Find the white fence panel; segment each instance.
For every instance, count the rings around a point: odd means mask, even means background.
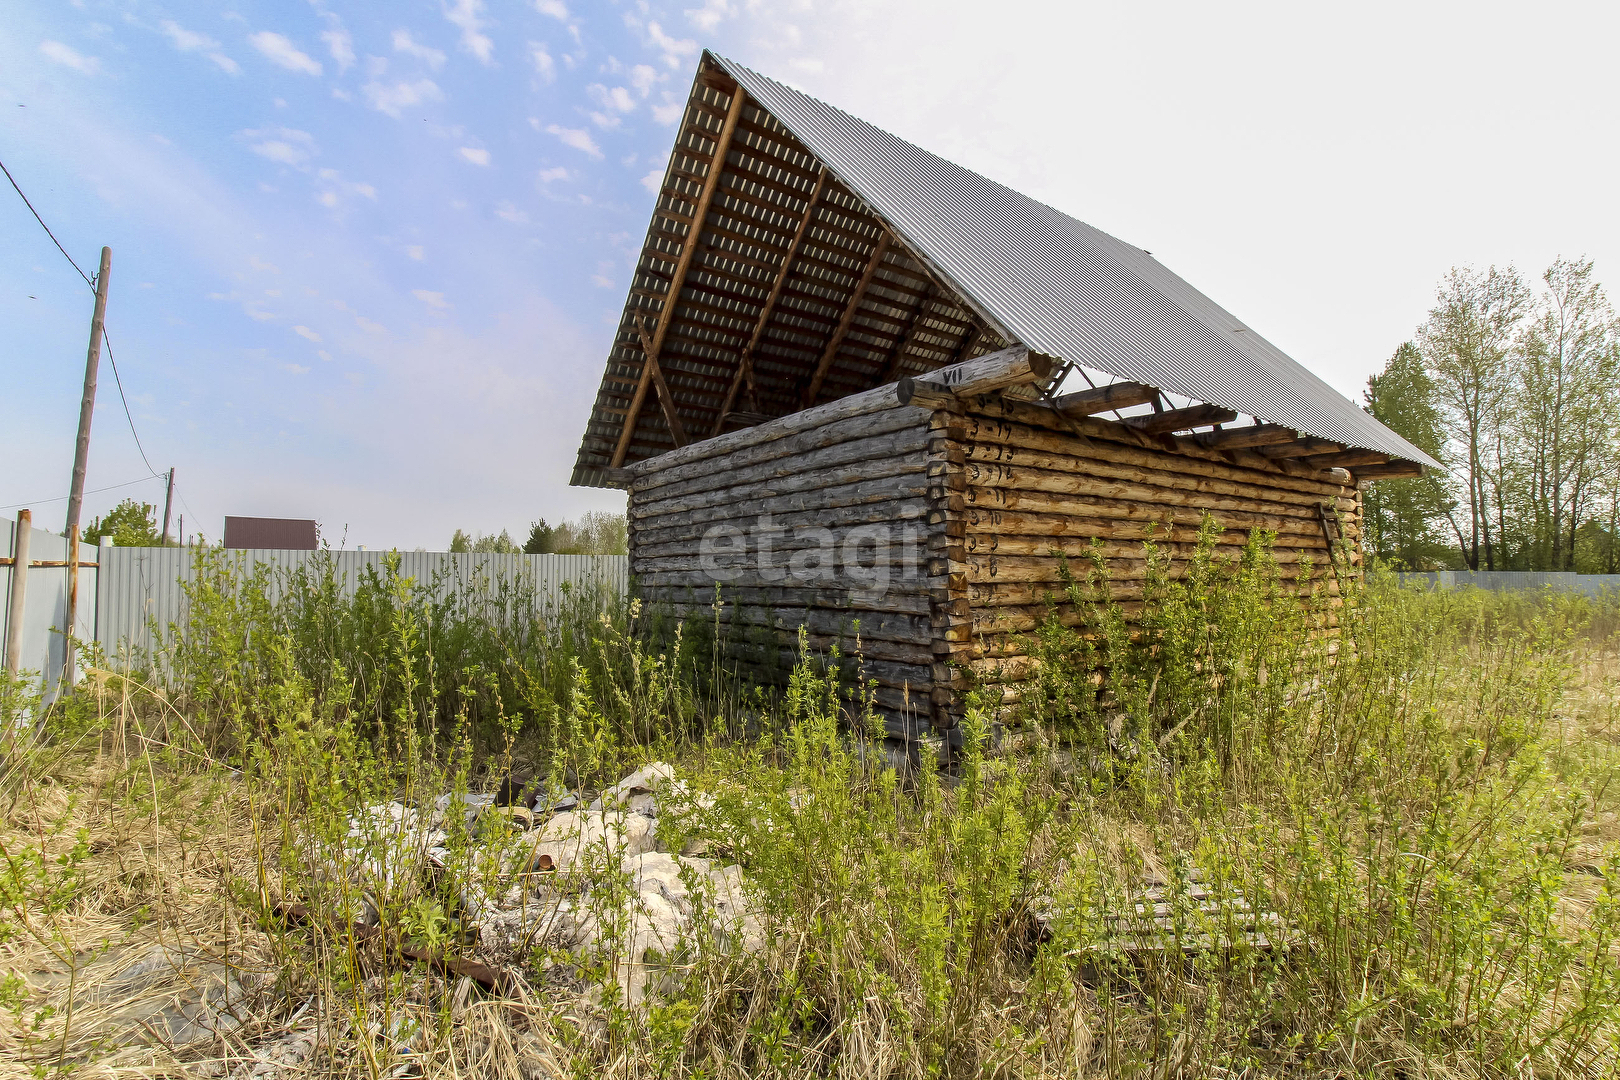
[[[440,601],[453,595],[468,599],[481,597],[490,605],[493,618],[503,585],[533,588],[536,609],[542,614],[560,608],[565,590],[597,589],[621,597],[628,591],[629,569],[627,556],[563,555],[508,555],[481,553],[400,552],[399,572]],[[165,635],[172,624],[185,625],[190,614],[186,586],[196,581],[197,550],[193,548],[113,548],[100,549],[101,590],[94,637],[111,658],[149,653],[156,644],[151,633],[154,625]],[[368,566],[381,575],[390,553],[378,551],[317,552],[271,549],[238,549],[222,553],[231,566],[244,574],[268,567],[270,597],[277,600],[289,571],[328,559],[342,596],[354,595]]]
[[[65,567],[35,567],[28,569],[24,595],[23,643],[19,670],[44,676],[48,697],[53,697],[65,663],[65,637],[70,577],[75,571]],[[90,640],[94,635],[97,600],[97,571],[92,568],[78,569],[79,585],[75,635],[81,640]],[[29,561],[67,562],[68,541],[55,533],[36,528],[30,530]],[[0,607],[0,658],[5,655],[9,605],[13,579],[12,566],[0,566],[0,592],[4,597],[4,605]],[[4,556],[9,559],[15,554],[17,522],[4,521]],[[79,544],[79,562],[95,562],[98,550],[91,545]]]

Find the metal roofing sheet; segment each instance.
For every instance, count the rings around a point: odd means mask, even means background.
[[[1010,337],[1051,356],[1149,384],[1345,445],[1383,452],[1439,468],[1431,457],[1392,431],[1145,252],[987,178],[923,150],[879,128],[729,60],[710,54],[757,102],[785,125],[947,282]]]

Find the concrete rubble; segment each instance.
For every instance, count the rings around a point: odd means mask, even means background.
[[[653,762],[624,777],[581,810],[578,797],[508,780],[497,795],[443,795],[423,812],[395,801],[370,807],[351,818],[341,859],[335,851],[311,866],[316,880],[331,880],[341,860],[347,876],[368,898],[358,921],[376,923],[375,895],[405,896],[407,881],[446,873],[460,879],[461,929],[477,936],[477,951],[503,963],[521,963],[543,948],[549,957],[608,963],[626,1005],[637,1006],[670,982],[681,965],[699,948],[751,954],[765,947],[764,931],[748,899],[740,866],[718,866],[708,859],[660,850],[659,812],[714,805],[711,799],[693,792],[668,763]],[[451,826],[460,814],[470,846],[459,858],[452,849]]]

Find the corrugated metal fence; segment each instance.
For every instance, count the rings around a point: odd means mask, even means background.
[[[65,663],[65,638],[62,631],[66,624],[70,576],[74,571],[62,566],[29,568],[24,593],[24,618],[21,637],[22,647],[19,670],[44,674],[47,694],[52,695]],[[92,637],[97,599],[97,570],[90,568],[79,568],[78,606],[75,619],[77,636],[82,640]],[[52,531],[35,528],[30,530],[29,563],[67,561],[68,540]],[[11,566],[0,567],[0,639],[0,657],[6,652],[8,627],[5,615],[15,577]],[[16,546],[17,522],[3,521],[4,557],[12,558]],[[79,544],[79,561],[95,562],[97,549],[91,545]]]
[[[1607,595],[1620,598],[1620,575],[1589,575],[1566,572],[1447,571],[1443,572],[1407,572],[1399,575],[1402,584],[1415,584],[1447,589],[1468,586],[1493,591],[1551,589],[1585,594],[1597,598]]]
[[[340,595],[352,596],[369,571],[383,576],[387,559],[398,558],[398,576],[413,579],[417,590],[439,601],[455,596],[463,602],[488,604],[491,614],[517,596],[532,602],[540,615],[559,609],[566,595],[589,590],[620,597],[628,590],[628,558],[624,556],[354,551],[310,551],[267,549],[211,551],[208,558],[222,561],[239,581],[247,574],[262,574],[265,590],[272,603],[284,593],[292,576],[302,571],[317,576],[331,575]],[[166,634],[170,625],[185,625],[190,611],[186,587],[196,581],[199,565],[195,548],[100,548],[100,573],[95,638],[111,657],[151,651],[153,627]],[[204,561],[204,572],[216,564]]]

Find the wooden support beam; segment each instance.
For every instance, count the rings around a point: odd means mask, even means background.
[[[932,304],[936,293],[936,287],[930,278],[904,333],[886,361],[877,381],[877,385],[884,385],[895,380],[898,370],[903,358],[914,342],[923,325],[925,313]]]
[[[900,404],[934,404],[990,392],[1010,386],[1041,381],[1051,373],[1052,359],[1017,344],[1008,349],[938,369],[920,378],[902,378],[897,385],[897,396]]]
[[[1391,459],[1391,455],[1376,451],[1361,449],[1349,449],[1340,453],[1311,456],[1309,464],[1323,468],[1352,468],[1364,466],[1387,464]]]
[[[738,366],[710,437],[720,433],[735,405],[740,388],[746,384],[750,406],[757,409],[758,405],[753,376],[752,364],[754,352],[773,313],[821,197],[830,172],[824,164],[817,176],[816,183],[761,311],[749,340],[740,354]]]
[[[1303,437],[1290,442],[1264,446],[1258,449],[1258,453],[1268,458],[1296,458],[1339,453],[1346,449],[1343,445],[1323,439],[1312,437]]]
[[[1087,416],[1153,402],[1159,393],[1156,388],[1135,382],[1118,382],[1108,385],[1062,395],[1054,399],[1053,404],[1060,412],[1070,416]]]
[[[677,309],[682,288],[701,236],[706,216],[725,165],[725,160],[746,96],[740,86],[733,89],[725,123],[716,141],[715,149],[697,203],[692,222],[672,276],[656,328],[646,349],[646,358],[610,464],[614,469],[622,466],[654,374],[658,369],[656,361]]]
[[[636,322],[636,328],[645,353],[645,370],[649,370],[667,423],[677,448],[684,446],[689,442],[676,410],[676,404],[657,359],[657,349],[650,339],[639,317]]]
[[[628,490],[633,476],[630,470],[625,468],[611,468],[601,470],[602,482],[605,487]]]
[[[801,400],[801,408],[807,408],[813,406],[837,352],[847,334],[868,287],[890,245],[891,237],[887,229],[883,228],[864,271],[853,291],[840,320],[829,341]]]
[[[1237,418],[1238,413],[1216,405],[1204,404],[1185,408],[1173,409],[1144,416],[1127,418],[1122,422],[1127,426],[1150,435],[1165,434],[1200,426],[1227,423]]]
[[[1369,481],[1392,478],[1414,477],[1423,475],[1425,470],[1421,464],[1405,461],[1392,461],[1387,464],[1379,465],[1370,465],[1353,469],[1353,475],[1357,481]]]
[[[1249,448],[1293,441],[1298,436],[1294,430],[1280,425],[1266,424],[1257,424],[1199,434],[1192,436],[1199,444],[1207,448],[1221,451]]]

